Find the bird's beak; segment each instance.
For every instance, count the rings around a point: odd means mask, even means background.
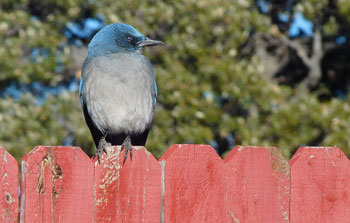
[[[165,43],[163,42],[158,40],[154,40],[149,38],[147,38],[143,40],[136,43],[141,47],[148,46],[150,46],[161,45]]]

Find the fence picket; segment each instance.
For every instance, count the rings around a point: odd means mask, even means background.
[[[161,193],[160,170],[160,166],[157,160],[143,147],[133,147],[133,157],[132,162],[129,156],[123,166],[124,155],[125,151],[120,152],[120,146],[108,147],[108,155],[103,154],[100,164],[95,158],[95,198],[94,221],[99,223],[106,222],[150,222],[155,223],[160,222],[160,200]]]
[[[93,210],[93,167],[92,163],[86,154],[82,152],[80,148],[72,147],[51,147],[39,146],[34,149],[22,159],[21,204],[21,222],[29,223],[30,222],[40,223],[57,222],[72,222],[77,223],[82,222],[92,222]]]
[[[165,223],[174,223],[195,222],[197,223],[212,222],[218,223],[225,222],[225,166],[221,158],[218,156],[213,148],[207,145],[172,145],[165,153],[160,160],[162,166],[163,184],[163,217]]]
[[[341,150],[336,147],[303,147],[298,150],[289,163],[291,167],[291,205],[290,210],[292,223],[313,223],[334,222],[341,223],[350,222],[350,164],[348,159]]]
[[[238,146],[233,149],[224,160],[227,168],[227,181],[227,222],[238,222],[242,223],[257,222],[289,222],[289,207],[290,185],[290,173],[288,164],[276,148],[270,147],[250,147]]]
[[[16,160],[2,147],[0,147],[0,180],[1,178],[0,185],[0,216],[1,222],[7,223],[18,222],[18,164]]]

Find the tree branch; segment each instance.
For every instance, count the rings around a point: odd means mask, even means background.
[[[312,45],[312,53],[310,58],[307,54],[306,48],[297,42],[289,39],[285,36],[283,35],[281,39],[287,45],[293,50],[297,53],[298,56],[307,67],[308,67],[309,71],[308,75],[303,81],[298,88],[307,89],[307,87],[314,88],[319,82],[322,76],[321,65],[321,61],[324,53],[322,47],[322,37],[321,30],[317,27],[316,26],[314,33],[314,35]]]
[[[284,35],[282,35],[281,39],[286,45],[296,52],[298,56],[302,61],[305,65],[309,67],[311,64],[311,60],[307,55],[307,53],[305,49],[300,43],[293,41],[289,39]]]

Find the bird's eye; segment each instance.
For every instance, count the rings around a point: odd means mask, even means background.
[[[133,41],[133,37],[129,36],[128,35],[127,39],[129,43],[132,43]]]

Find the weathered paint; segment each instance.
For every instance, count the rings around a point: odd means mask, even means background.
[[[150,222],[155,223],[160,222],[161,183],[161,171],[160,166],[156,159],[143,147],[133,147],[133,159],[128,158],[123,166],[124,152],[120,152],[120,146],[108,147],[107,151],[108,155],[103,153],[100,163],[95,159],[95,186],[94,197],[95,201],[94,214],[94,221],[99,223],[106,222]]]
[[[290,186],[290,176],[289,165],[276,148],[270,147],[249,147],[237,146],[231,151],[225,159],[226,167],[226,175],[227,205],[226,218],[227,222],[238,222],[242,223],[259,222],[289,222],[289,208]]]
[[[2,147],[0,147],[0,206],[0,222],[8,223],[13,222],[18,222],[18,164],[16,160]]]
[[[319,223],[327,222],[346,223],[350,222],[350,164],[348,159],[341,150],[336,147],[301,147],[289,162],[291,169],[291,200],[290,211],[292,223]]]
[[[326,222],[350,222],[350,172],[348,159],[337,147],[310,147],[300,148],[288,164],[276,148],[240,146],[233,149],[223,161],[209,145],[172,145],[158,162],[144,147],[134,147],[134,156],[123,165],[124,151],[120,153],[120,147],[108,147],[108,155],[103,154],[101,163],[90,159],[77,147],[36,147],[22,159],[20,222],[78,222],[172,222],[228,222],[233,223],[256,222],[299,222],[303,223]],[[0,147],[0,200],[1,222],[17,222],[18,210],[18,164],[4,149]]]
[[[175,223],[194,222],[198,223],[205,222],[214,222],[216,223],[225,222],[225,165],[221,158],[218,156],[213,148],[207,145],[172,145],[160,159],[164,168],[164,195],[163,199],[164,211],[164,223]]]
[[[39,146],[23,158],[22,163],[22,176],[21,191],[22,195],[21,208],[21,222],[34,222],[38,223],[57,222],[73,222],[77,223],[82,222],[92,222],[93,212],[93,164],[85,153],[79,149],[71,147],[51,147]]]

